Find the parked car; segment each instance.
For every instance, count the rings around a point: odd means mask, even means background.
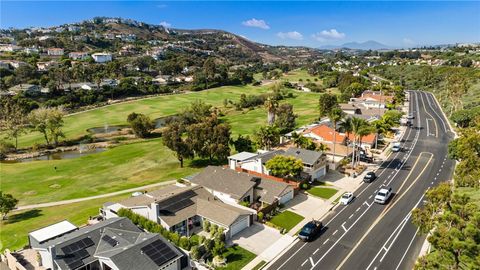
[[[322,222],[316,220],[312,220],[303,226],[301,230],[298,235],[299,239],[306,242],[314,239],[316,235],[318,235],[321,231],[323,227],[323,226]]]
[[[396,143],[393,143],[391,148],[392,152],[399,152],[401,149],[401,147],[399,142],[394,142]]]
[[[371,171],[372,172],[366,172],[368,173],[364,176],[363,180],[365,183],[369,183],[373,182],[376,178],[376,176],[375,172]]]
[[[353,199],[354,197],[352,192],[347,192],[343,194],[340,200],[340,202],[341,204],[346,205],[350,203]]]
[[[388,187],[390,188],[383,188],[379,190],[374,199],[375,204],[376,203],[383,204],[387,203],[390,198],[392,195],[392,188]]]

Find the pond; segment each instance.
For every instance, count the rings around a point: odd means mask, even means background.
[[[155,127],[157,129],[163,127],[169,122],[179,117],[176,115],[170,115],[172,116],[167,116],[154,119]]]
[[[126,125],[106,125],[103,127],[96,127],[88,129],[86,130],[89,132],[95,134],[105,134],[115,132],[125,128],[127,128],[130,126]]]
[[[35,161],[48,160],[54,160],[71,159],[102,152],[106,150],[106,148],[95,148],[93,149],[88,149],[80,151],[78,150],[74,150],[52,153],[36,157],[27,158],[23,159],[15,160],[6,160],[0,161],[2,163],[19,163]]]

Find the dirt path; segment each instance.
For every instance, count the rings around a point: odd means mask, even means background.
[[[128,189],[115,192],[104,194],[88,197],[60,201],[45,203],[26,205],[20,206],[12,211],[18,211],[38,208],[42,208],[62,205],[75,203],[90,200],[109,197],[123,194],[155,187],[173,184],[177,181],[175,180],[171,180],[139,187]]]

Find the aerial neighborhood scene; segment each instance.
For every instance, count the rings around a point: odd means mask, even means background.
[[[480,269],[480,1],[414,1],[314,1],[246,1],[41,1],[0,1],[0,259],[0,270],[119,270],[190,269],[251,270],[356,269],[377,270],[444,269],[455,270]]]

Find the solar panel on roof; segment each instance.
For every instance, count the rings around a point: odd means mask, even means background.
[[[73,270],[74,269],[78,268],[84,265],[83,261],[81,260],[78,260],[74,261],[72,263],[68,264],[67,265],[68,268]]]
[[[66,254],[70,254],[75,252],[79,250],[81,250],[94,245],[94,241],[87,237],[70,244],[60,249]]]
[[[160,266],[164,264],[170,260],[176,257],[176,253],[165,243],[161,240],[157,240],[140,249],[146,255],[158,266]]]
[[[103,240],[109,244],[110,246],[115,247],[117,244],[118,246],[118,241],[114,239],[108,235],[104,235],[102,238],[102,240]]]

